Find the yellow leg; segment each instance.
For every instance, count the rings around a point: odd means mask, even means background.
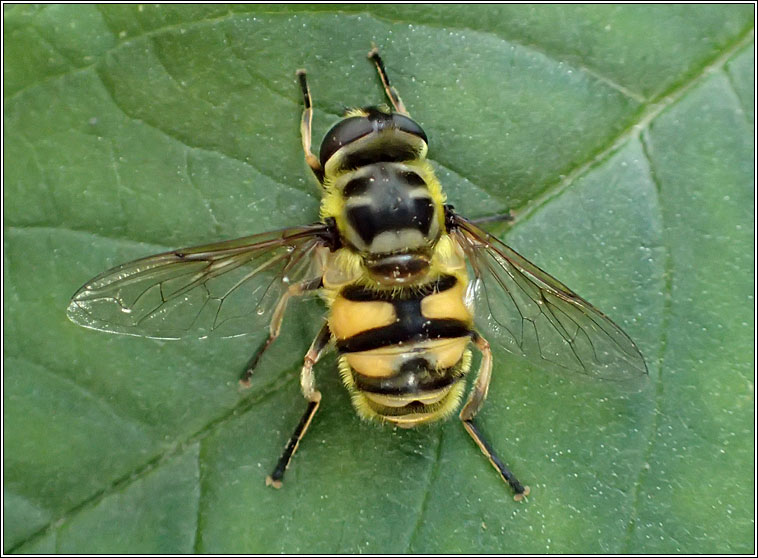
[[[269,328],[269,337],[258,348],[248,362],[244,372],[239,381],[240,387],[246,389],[250,387],[252,376],[263,354],[280,334],[281,327],[289,299],[293,297],[300,296],[308,292],[319,288],[321,283],[320,278],[319,280],[302,282],[291,285],[285,293],[281,296],[273,313]]]
[[[409,115],[396,89],[391,86],[387,73],[382,60],[378,52],[378,48],[374,46],[368,54],[368,58],[374,63],[378,72],[386,94],[396,112],[409,117]]]
[[[486,398],[491,377],[492,363],[492,356],[489,343],[477,333],[474,333],[473,340],[483,356],[473,389],[459,416],[466,430],[492,465],[515,492],[514,499],[519,501],[529,494],[530,490],[528,486],[523,486],[502,462],[474,424],[473,419],[481,408]]]
[[[323,182],[324,172],[319,160],[311,151],[312,131],[312,121],[313,111],[310,93],[306,77],[306,72],[303,68],[296,71],[302,91],[304,100],[304,108],[301,123],[301,138],[306,162],[316,176],[320,183]]]
[[[315,382],[313,374],[313,367],[327,350],[331,336],[329,326],[325,324],[313,342],[304,359],[304,363],[301,373],[301,389],[308,403],[304,414],[284,450],[274,470],[266,479],[266,485],[279,489],[282,485],[284,474],[290,462],[309,426],[320,404],[321,394],[315,387]]]

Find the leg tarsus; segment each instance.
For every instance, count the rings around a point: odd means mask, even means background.
[[[373,62],[376,68],[383,85],[386,94],[396,112],[404,115],[409,116],[408,112],[397,91],[391,84],[382,59],[375,44],[368,54],[368,58]]]
[[[313,113],[312,102],[306,76],[306,70],[302,69],[298,69],[296,73],[303,95],[304,108],[301,120],[301,139],[306,162],[320,183],[323,183],[324,171],[318,158],[311,152],[312,132],[312,119]]]
[[[475,331],[472,336],[472,340],[482,354],[482,361],[471,393],[459,416],[467,432],[500,475],[511,487],[514,492],[514,500],[520,501],[529,494],[530,490],[528,486],[523,486],[499,458],[494,450],[481,434],[474,424],[473,419],[481,408],[486,398],[491,377],[492,357],[489,343]]]
[[[266,485],[276,488],[281,488],[285,472],[289,464],[312,420],[320,404],[321,394],[317,391],[313,393],[314,399],[309,401],[307,408],[293,434],[287,444],[276,466],[270,475],[266,479]]]
[[[245,370],[239,381],[239,384],[242,389],[247,389],[251,387],[251,380],[255,369],[260,361],[263,354],[270,346],[277,337],[271,334],[257,349],[246,365]]]
[[[488,459],[493,467],[497,470],[505,482],[509,484],[514,492],[514,500],[520,501],[529,494],[530,488],[521,484],[515,476],[499,458],[496,454],[493,449],[478,430],[471,419],[465,420],[462,419],[463,424],[468,433],[477,444],[482,452]]]
[[[265,484],[276,489],[280,489],[283,485],[282,481],[280,480],[274,480],[271,475],[270,475],[266,477]]]
[[[289,464],[308,428],[320,404],[321,394],[315,387],[315,382],[313,376],[313,367],[328,349],[331,338],[331,332],[325,323],[304,358],[304,363],[301,373],[301,388],[304,396],[308,402],[306,410],[287,444],[272,473],[266,479],[266,485],[281,489],[284,475]]]
[[[490,216],[471,219],[471,222],[479,226],[484,224],[504,222],[509,222],[514,221],[515,217],[512,211],[507,211],[509,212],[499,214],[491,215]]]

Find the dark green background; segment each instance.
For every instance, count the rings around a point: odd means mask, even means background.
[[[233,6],[15,6],[5,8],[4,305],[4,550],[19,552],[545,552],[710,553],[754,551],[753,280],[753,6]],[[373,40],[380,47],[405,104],[430,135],[431,157],[456,208],[473,217],[514,209],[518,218],[505,237],[510,244],[608,313],[637,341],[651,367],[648,385],[636,395],[545,373],[499,351],[481,426],[533,493],[518,505],[456,421],[408,432],[360,423],[328,357],[316,370],[324,403],[279,492],[262,483],[303,409],[297,378],[300,362],[322,314],[316,300],[291,313],[282,336],[256,375],[251,392],[239,393],[235,381],[258,339],[164,342],[103,334],[76,327],[64,315],[69,297],[85,280],[116,263],[167,248],[230,238],[316,219],[319,195],[303,164],[299,135],[300,99],[293,71],[308,67],[314,99],[317,140],[345,108],[380,102],[383,94],[366,54]]]

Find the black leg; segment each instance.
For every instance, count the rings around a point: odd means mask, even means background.
[[[469,434],[474,440],[495,469],[499,472],[502,478],[510,485],[514,492],[514,500],[519,501],[529,494],[530,490],[528,486],[523,486],[513,474],[494,452],[494,450],[481,434],[474,424],[472,420],[463,420],[463,424]]]
[[[519,501],[529,494],[530,490],[528,486],[523,486],[497,456],[491,446],[483,437],[472,421],[483,404],[486,398],[491,377],[492,361],[492,356],[489,343],[477,333],[474,333],[472,339],[482,354],[482,360],[473,389],[466,403],[460,413],[460,418],[466,430],[492,465],[515,492],[514,499]]]
[[[301,123],[301,138],[306,161],[309,166],[320,183],[323,183],[324,172],[319,160],[311,151],[312,133],[312,121],[313,111],[311,97],[307,81],[305,69],[301,69],[296,72],[303,95],[304,108]]]
[[[497,222],[507,222],[515,220],[513,214],[509,211],[508,213],[498,214],[485,217],[476,218],[471,220],[474,224],[479,225]]]
[[[239,381],[241,387],[246,389],[251,386],[251,379],[256,368],[265,351],[267,350],[276,338],[276,336],[270,334],[268,338],[261,343],[247,363],[244,371]]]
[[[368,58],[374,63],[378,72],[386,94],[396,112],[408,116],[408,113],[396,89],[391,85],[382,59],[379,54],[377,47],[374,47],[368,54]]]
[[[329,326],[325,324],[313,342],[304,359],[304,363],[301,373],[301,388],[304,396],[308,402],[306,410],[287,444],[272,473],[266,479],[266,485],[281,488],[285,472],[291,460],[307,430],[320,404],[321,398],[321,393],[315,389],[315,384],[313,376],[313,367],[327,350],[331,337]]]

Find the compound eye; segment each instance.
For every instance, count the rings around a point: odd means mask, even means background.
[[[422,139],[426,143],[428,144],[428,139],[423,129],[412,119],[402,114],[394,113],[392,116],[392,121],[395,128],[399,130],[416,136]]]
[[[339,122],[330,129],[321,144],[320,151],[320,161],[322,166],[325,166],[327,161],[343,146],[369,134],[374,130],[374,124],[367,117],[358,116],[345,119]]]

